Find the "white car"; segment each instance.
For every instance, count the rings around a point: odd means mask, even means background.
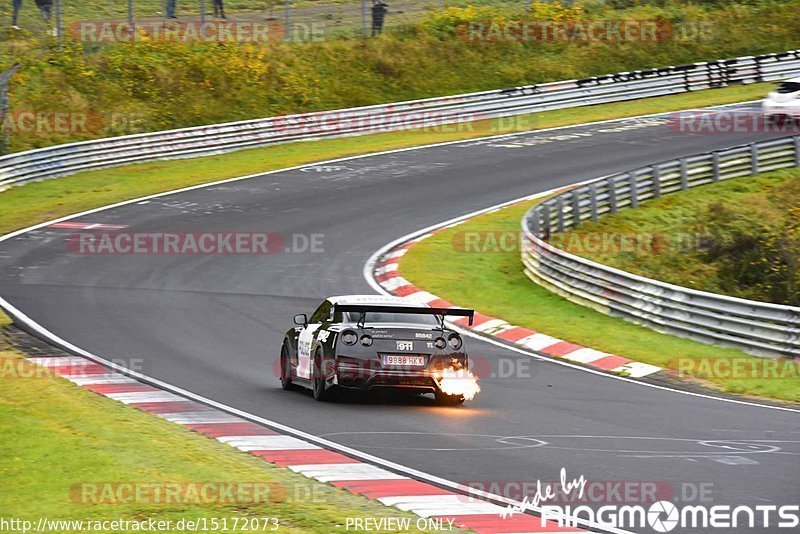
[[[790,116],[800,120],[800,77],[777,83],[776,89],[768,94],[762,103],[762,110],[765,118],[768,119],[786,117]]]

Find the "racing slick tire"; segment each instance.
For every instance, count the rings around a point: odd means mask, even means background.
[[[440,391],[435,391],[435,398],[438,405],[443,406],[455,406],[463,404],[465,401],[464,395],[451,395],[444,393]]]
[[[322,352],[318,347],[314,356],[313,366],[312,387],[314,399],[318,401],[328,401],[331,397],[331,390],[325,388],[325,380],[323,368],[323,364],[324,360]]]
[[[282,346],[280,358],[280,380],[282,389],[286,390],[290,390],[294,389],[291,377],[291,367],[288,347],[285,342]]]

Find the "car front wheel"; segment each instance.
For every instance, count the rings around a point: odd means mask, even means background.
[[[287,390],[293,389],[291,374],[291,363],[289,354],[289,350],[286,344],[284,343],[281,350],[280,360],[281,372],[280,380],[282,389]]]

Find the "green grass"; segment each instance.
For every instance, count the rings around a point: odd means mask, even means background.
[[[491,233],[496,236],[510,235],[519,240],[520,222],[524,213],[537,201],[532,201],[480,216],[456,227],[442,232],[419,243],[402,258],[399,267],[402,276],[412,283],[457,305],[474,308],[482,313],[501,318],[510,323],[593,348],[666,368],[685,371],[713,387],[732,393],[800,402],[800,366],[787,363],[791,378],[746,378],[721,376],[709,371],[706,365],[710,361],[738,362],[742,365],[763,365],[763,359],[752,357],[737,350],[713,346],[659,333],[597,312],[569,301],[533,283],[524,275],[518,249],[496,252],[497,247],[490,247],[487,252],[465,251],[464,232]],[[448,257],[448,269],[429,269],[442,257]],[[478,250],[488,250],[482,246]]]
[[[164,520],[228,518],[230,528],[236,518],[278,517],[281,532],[343,532],[347,517],[410,518],[413,526],[417,517],[315,481],[285,469],[273,466],[250,455],[157,417],[90,392],[56,376],[25,378],[34,364],[25,363],[18,353],[0,347],[0,360],[3,372],[0,378],[0,474],[7,490],[0,492],[0,509],[5,519],[16,518],[36,521],[40,516],[52,519],[95,519]],[[241,484],[267,484],[266,502],[241,502],[233,504],[99,504],[83,502],[73,488],[95,483],[201,483],[230,482]],[[241,526],[229,532],[253,532]]]
[[[791,169],[707,185],[644,203],[638,210],[625,209],[616,214],[603,216],[597,223],[583,223],[578,230],[553,236],[561,242],[579,244],[571,252],[603,264],[647,277],[703,291],[721,293],[742,298],[791,305],[797,305],[797,295],[792,295],[784,276],[779,277],[783,283],[776,283],[761,277],[761,272],[772,271],[785,263],[777,261],[775,250],[761,250],[761,255],[773,270],[754,263],[750,247],[731,244],[745,236],[763,240],[763,235],[789,235],[791,222],[787,219],[800,216],[800,169]],[[604,236],[625,237],[632,251],[623,253],[618,246],[586,250],[580,243],[602,242]],[[716,243],[725,243],[729,251],[711,256],[708,252],[712,239]],[[779,255],[790,258],[790,251],[785,246]],[[749,264],[748,273],[740,272],[741,264]],[[795,251],[794,262],[798,261]],[[736,262],[732,269],[731,260]]]
[[[101,43],[68,38],[59,49],[54,37],[26,29],[39,17],[34,6],[26,1],[23,31],[0,24],[0,72],[16,63],[21,67],[10,81],[8,127],[10,152],[80,140],[322,110],[329,110],[581,78],[626,71],[791,50],[800,46],[800,35],[791,28],[800,26],[800,15],[794,0],[744,1],[701,5],[672,2],[660,6],[647,3],[618,11],[593,3],[574,17],[593,21],[626,20],[667,21],[676,31],[666,40],[566,42],[558,40],[475,42],[458,37],[454,26],[466,21],[507,20],[512,15],[485,9],[451,9],[431,12],[423,19],[409,25],[395,25],[377,38],[337,38],[338,30],[324,34],[324,40],[304,43],[187,41],[143,39],[130,43]],[[111,11],[117,19],[125,10],[125,2],[66,2],[68,26],[77,18],[103,19]],[[531,20],[574,20],[572,11],[558,3],[534,2]],[[138,7],[161,9],[157,2],[149,0]],[[27,113],[37,113],[35,126]],[[181,14],[190,7],[179,3]]]
[[[163,161],[81,173],[67,177],[14,187],[0,194],[0,234],[39,222],[119,201],[182,187],[340,157],[439,142],[451,141],[522,130],[552,127],[682,109],[750,100],[765,95],[769,83],[742,86],[611,104],[546,112],[521,116],[512,124],[500,129],[491,121],[483,121],[474,125],[471,130],[453,131],[412,131],[289,144],[241,151],[228,154],[187,160]]]

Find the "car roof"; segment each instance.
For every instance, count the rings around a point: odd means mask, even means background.
[[[793,78],[777,82],[775,83],[800,83],[800,77],[795,77],[797,78]]]
[[[427,303],[416,302],[406,298],[393,296],[373,295],[342,295],[329,297],[328,299],[332,304],[349,305],[357,304],[362,305],[373,305],[407,307],[429,307]]]

